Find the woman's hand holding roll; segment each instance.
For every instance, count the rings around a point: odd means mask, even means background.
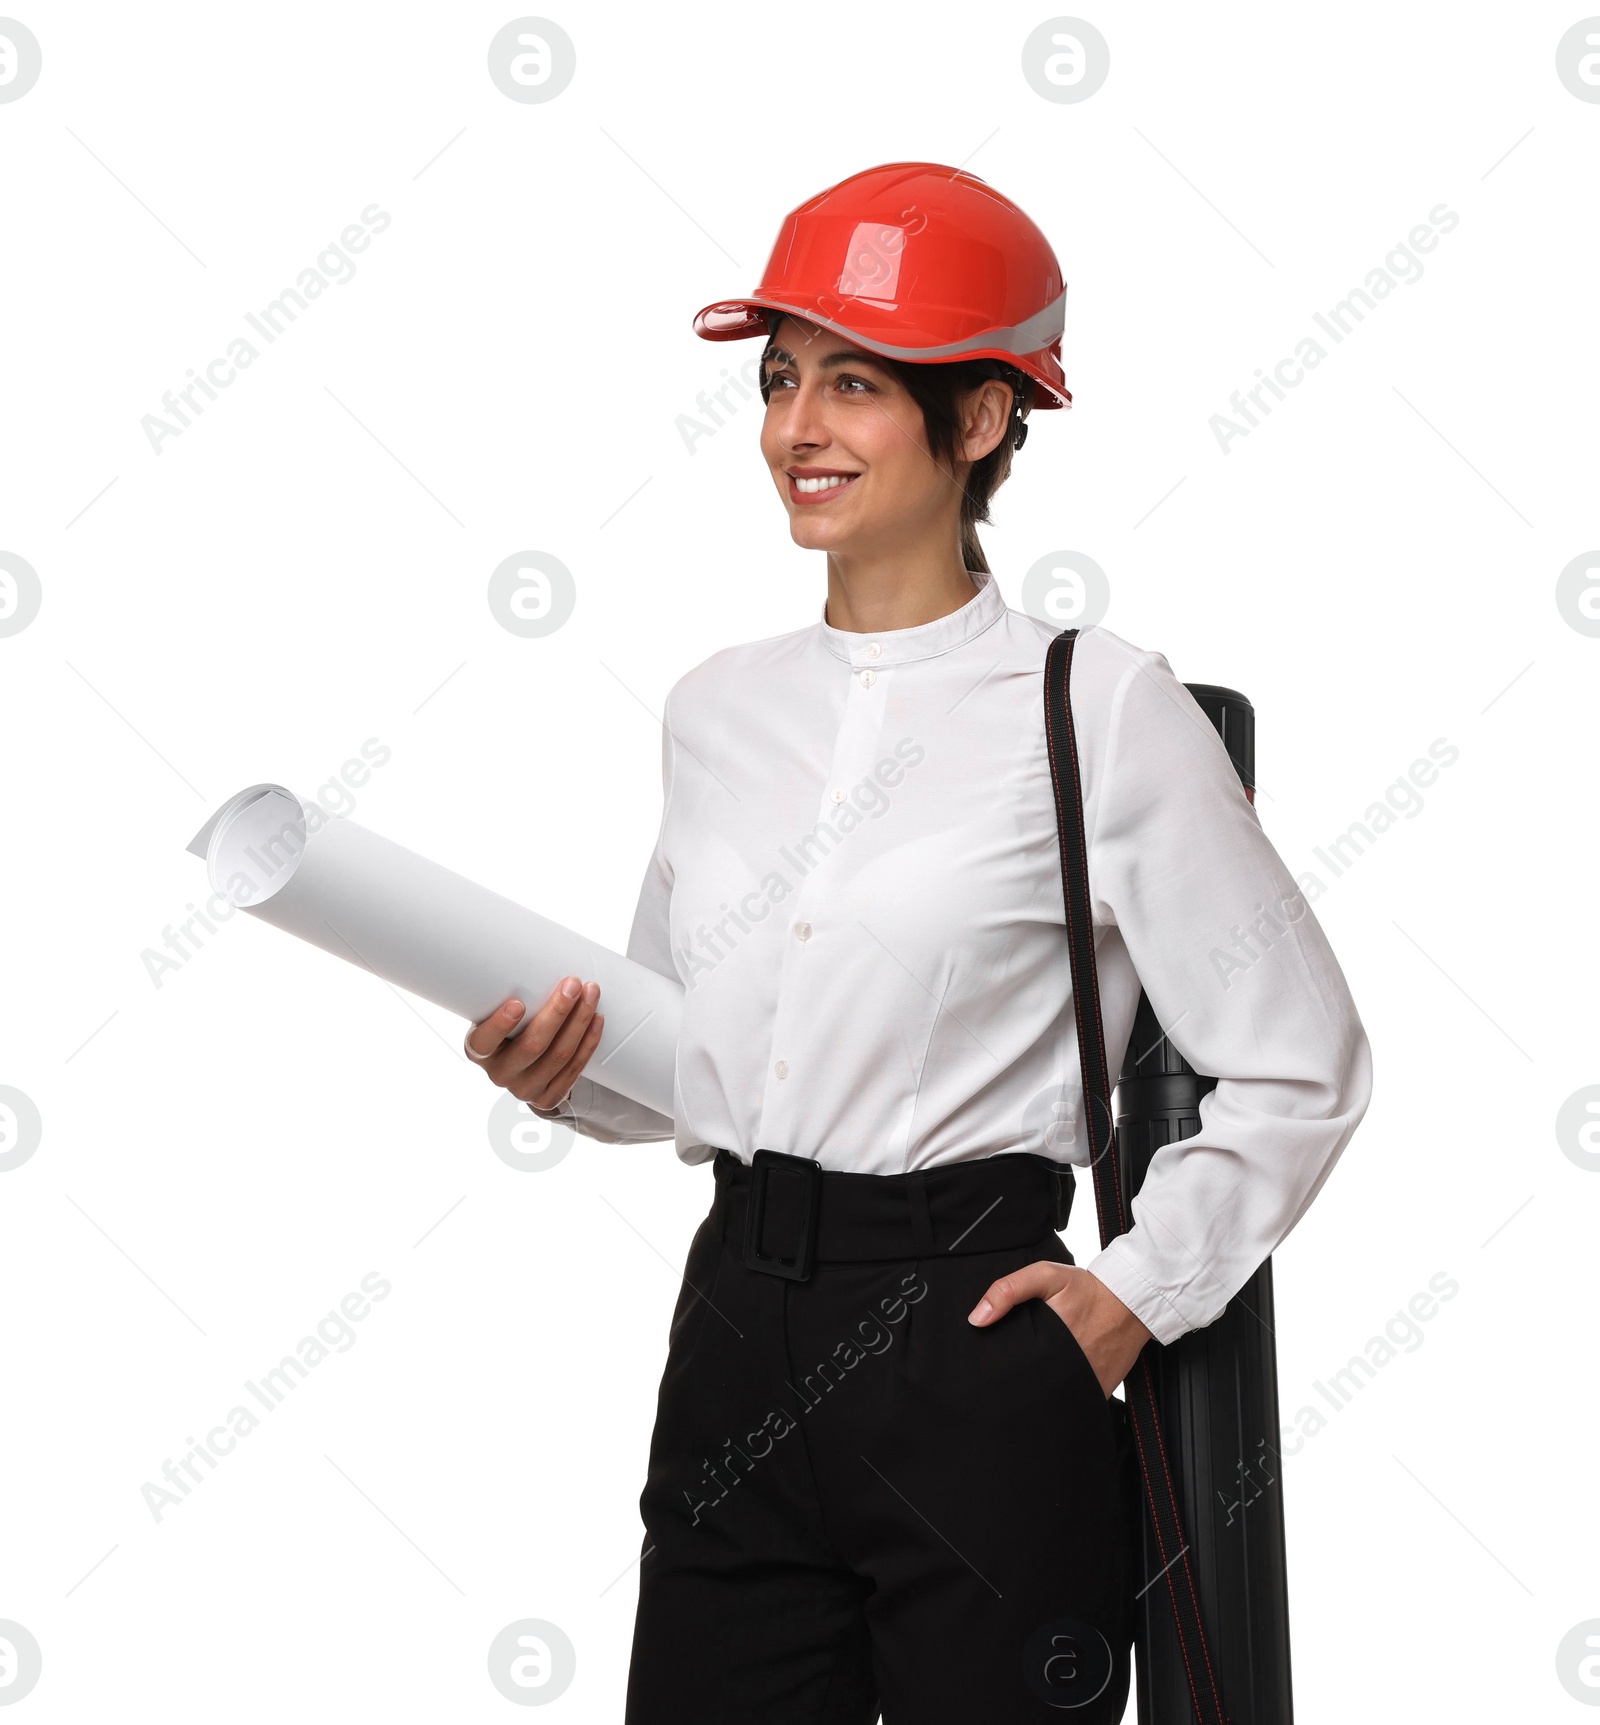
[[[496,1085],[533,1107],[549,1110],[566,1098],[600,1040],[605,1018],[596,1011],[600,989],[596,982],[583,983],[569,975],[553,988],[548,998],[514,1037],[509,1034],[524,1012],[523,1002],[509,998],[491,1016],[473,1025],[465,1044]]]

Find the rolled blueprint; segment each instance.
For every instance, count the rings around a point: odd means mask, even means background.
[[[271,783],[236,793],[209,819],[186,848],[205,860],[212,888],[240,909],[475,1023],[513,996],[526,1005],[519,1031],[561,978],[569,974],[598,982],[605,1028],[584,1075],[669,1117],[673,1114],[676,1048],[683,998],[681,985],[356,824]]]

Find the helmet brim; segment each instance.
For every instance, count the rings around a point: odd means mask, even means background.
[[[767,334],[767,311],[795,316],[830,330],[866,350],[908,363],[951,363],[980,358],[998,359],[1024,372],[1034,382],[1033,409],[1071,408],[1073,398],[1061,375],[1058,361],[1048,348],[1026,356],[1001,346],[965,345],[959,353],[918,358],[916,343],[882,341],[827,316],[817,307],[752,297],[714,302],[702,308],[693,319],[694,332],[703,339],[715,341],[739,340]]]

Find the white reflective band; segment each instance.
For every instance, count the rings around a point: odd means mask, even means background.
[[[1060,295],[1046,307],[1018,325],[987,330],[955,342],[926,347],[904,346],[866,337],[844,325],[823,317],[813,310],[772,302],[760,303],[834,331],[883,356],[913,362],[950,357],[983,349],[997,349],[1020,356],[1037,352],[1063,333],[1067,290],[1065,285]]]

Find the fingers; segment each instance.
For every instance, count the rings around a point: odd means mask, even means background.
[[[504,1050],[512,1079],[527,1078],[542,1081],[566,1065],[572,1057],[595,1016],[600,986],[594,982],[577,986],[577,978],[568,978],[557,986],[545,1006]],[[577,992],[569,996],[566,990],[575,987]]]
[[[528,1066],[553,1040],[566,1021],[573,1004],[581,998],[582,988],[578,978],[570,976],[556,983],[543,1005],[529,1014],[527,1022],[515,1037],[507,1039],[508,1032],[522,1014],[507,1011],[515,1002],[508,1001],[486,1025],[493,1024],[500,1031],[501,1040],[489,1053],[483,1067],[494,1082],[502,1086]],[[487,1029],[480,1037],[475,1031],[472,1045],[480,1054],[485,1052],[483,1045],[490,1038]],[[508,1014],[509,1024],[502,1021],[501,1014]]]
[[[506,1001],[487,1018],[474,1024],[467,1038],[467,1044],[479,1057],[487,1057],[498,1049],[505,1037],[521,1018],[524,1009],[523,1003],[513,998]]]
[[[590,1022],[573,1056],[555,1077],[543,1085],[541,1089],[524,1099],[536,1107],[549,1109],[565,1099],[600,1041],[605,1017],[597,1013]]]
[[[605,1020],[596,1011],[600,985],[570,976],[555,984],[549,996],[514,1037],[507,1034],[522,1012],[521,1004],[510,1000],[472,1031],[470,1045],[481,1054],[494,1037],[491,1051],[481,1063],[492,1082],[537,1107],[552,1107],[567,1095],[599,1041]]]
[[[1072,1267],[1049,1260],[1042,1260],[1023,1267],[992,1282],[969,1315],[969,1323],[983,1325],[996,1321],[1021,1302],[1033,1298],[1047,1299],[1061,1290],[1071,1278]]]

